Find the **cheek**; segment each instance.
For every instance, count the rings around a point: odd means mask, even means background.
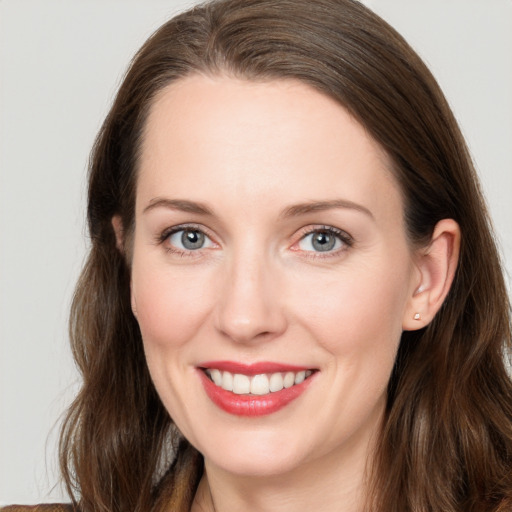
[[[137,317],[145,345],[153,345],[160,348],[168,347],[175,348],[185,344],[200,328],[203,319],[210,307],[205,281],[200,278],[191,276],[185,271],[172,271],[140,265],[135,259],[132,274],[132,301],[136,307]]]
[[[370,353],[374,359],[378,354],[393,360],[402,330],[402,321],[407,298],[407,281],[403,275],[383,274],[374,269],[365,268],[341,273],[334,279],[330,276],[316,280],[313,287],[302,281],[301,288],[306,289],[308,293],[303,293],[301,301],[294,299],[297,305],[296,312],[298,321],[303,323],[326,350],[335,355],[343,355],[348,354],[365,356]],[[291,294],[298,298],[299,294]]]

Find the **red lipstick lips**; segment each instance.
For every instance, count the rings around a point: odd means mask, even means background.
[[[250,364],[246,364],[228,361],[213,361],[200,364],[199,367],[205,369],[218,369],[222,371],[227,371],[234,374],[237,373],[250,376],[260,374],[280,372],[294,372],[305,371],[309,369],[308,367],[297,366],[293,365],[270,362],[261,362]]]
[[[270,414],[278,411],[302,394],[310,384],[314,371],[310,368],[278,363],[262,362],[248,365],[229,361],[213,361],[203,363],[198,366],[198,372],[206,393],[213,403],[226,412],[240,416],[258,416]],[[242,379],[248,385],[250,378],[262,374],[264,380],[270,376],[270,382],[285,382],[284,386],[277,384],[277,390],[265,392],[265,388],[258,394],[251,394],[247,391],[239,394],[215,384],[206,372],[210,373],[216,372],[217,379],[220,373],[229,372],[231,377]]]

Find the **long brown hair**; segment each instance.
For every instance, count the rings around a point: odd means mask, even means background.
[[[511,345],[510,307],[496,246],[471,159],[451,110],[430,72],[401,36],[371,11],[353,0],[219,0],[192,9],[167,22],[144,45],[134,59],[96,141],[90,163],[88,218],[92,248],[75,293],[71,314],[70,331],[74,355],[84,383],[63,424],[60,448],[61,465],[66,485],[83,511],[150,511],[172,502],[174,510],[188,510],[202,471],[202,457],[176,431],[153,386],[145,363],[139,327],[131,312],[129,295],[130,261],[117,250],[111,219],[119,214],[128,237],[133,227],[138,158],[145,121],[153,99],[163,87],[191,73],[226,74],[249,80],[296,79],[333,98],[350,111],[389,154],[404,195],[406,224],[411,245],[427,244],[438,220],[455,218],[462,231],[460,259],[454,283],[443,306],[429,326],[416,332],[404,332],[389,387],[386,415],[372,472],[368,509],[384,512],[472,512],[505,510],[512,495],[512,388],[505,361]],[[171,465],[165,456],[171,452],[177,454]]]

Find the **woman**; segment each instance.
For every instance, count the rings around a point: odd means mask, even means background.
[[[71,320],[73,350],[85,382],[67,417],[60,442],[64,479],[80,510],[266,510],[497,511],[511,508],[512,393],[503,358],[511,344],[509,306],[495,246],[471,161],[457,125],[434,79],[416,55],[393,30],[359,3],[348,0],[225,0],[194,9],[166,23],[138,52],[98,137],[91,164],[88,215],[93,246],[75,295]]]

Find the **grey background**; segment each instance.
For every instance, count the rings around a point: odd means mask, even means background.
[[[76,390],[77,380],[67,345],[66,325],[70,298],[87,246],[84,224],[85,175],[89,149],[130,58],[146,37],[173,13],[195,2],[171,0],[4,0],[0,2],[0,503],[32,503],[66,499],[57,483],[56,444],[58,419]],[[370,5],[401,32],[428,63],[441,84],[461,124],[480,173],[510,275],[512,268],[512,149],[512,0],[367,0]]]

